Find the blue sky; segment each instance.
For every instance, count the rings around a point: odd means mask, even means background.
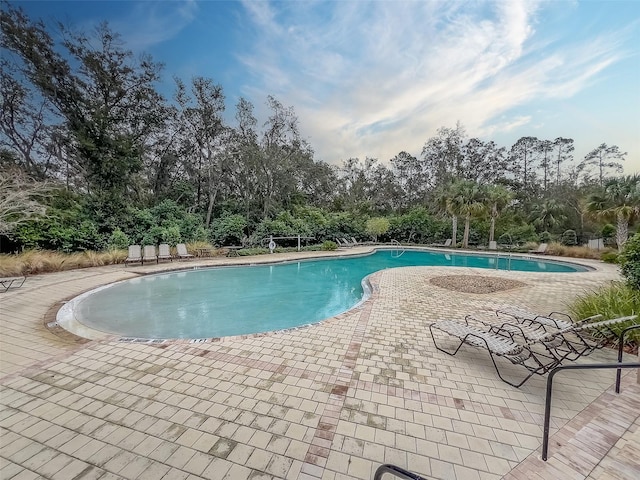
[[[424,144],[441,126],[454,127],[459,120],[469,135],[509,147],[523,135],[552,140],[561,136],[575,139],[574,157],[578,161],[599,144],[617,145],[627,153],[624,173],[640,172],[640,1],[458,1],[247,1],[52,1],[16,1],[32,18],[57,19],[86,30],[104,19],[123,36],[127,46],[135,52],[147,52],[165,65],[163,91],[170,96],[173,75],[186,80],[197,75],[210,77],[223,86],[227,101],[227,116],[232,123],[238,97],[245,97],[254,104],[259,121],[266,120],[266,95],[273,95],[285,105],[295,107],[302,133],[316,151],[316,158],[334,164],[351,157],[373,157],[385,162],[403,150],[418,156]]]

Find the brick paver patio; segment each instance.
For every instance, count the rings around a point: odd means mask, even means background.
[[[635,371],[626,371],[621,395],[612,392],[614,372],[598,370],[563,372],[555,381],[549,462],[539,460],[546,378],[535,377],[518,390],[500,381],[486,352],[465,346],[454,358],[435,350],[427,323],[443,318],[456,318],[495,305],[515,305],[539,311],[562,310],[577,295],[619,278],[616,266],[582,260],[596,270],[571,274],[510,272],[459,267],[408,267],[382,271],[372,275],[373,296],[359,307],[316,325],[287,331],[204,342],[175,341],[158,344],[121,342],[111,338],[83,342],[55,327],[53,312],[67,299],[96,286],[158,270],[176,267],[176,263],[141,267],[112,266],[29,277],[23,287],[0,294],[0,478],[5,479],[259,479],[282,478],[308,480],[370,479],[380,463],[393,463],[432,479],[571,479],[640,478],[640,390]],[[525,287],[489,294],[459,293],[433,286],[429,278],[453,274],[492,276],[522,281]],[[183,262],[184,267],[248,261],[241,258]],[[584,361],[615,361],[616,352],[603,349]],[[283,254],[251,258],[251,262],[303,257],[311,254]],[[521,375],[520,369],[504,365],[506,372]]]

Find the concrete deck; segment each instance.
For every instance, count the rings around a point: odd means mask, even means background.
[[[465,346],[454,358],[435,350],[427,323],[444,318],[457,318],[491,305],[511,304],[539,311],[562,310],[577,295],[619,278],[616,266],[582,260],[597,270],[573,274],[527,273],[464,268],[410,267],[382,271],[372,275],[373,296],[359,307],[321,323],[301,329],[199,343],[180,341],[158,344],[79,340],[50,325],[61,302],[96,286],[152,272],[176,267],[176,263],[133,267],[112,266],[29,277],[22,287],[0,295],[0,479],[262,479],[279,478],[309,480],[370,479],[380,463],[393,463],[432,479],[640,479],[640,387],[635,370],[624,371],[622,394],[613,394],[614,371],[595,370],[563,372],[557,376],[554,389],[549,462],[540,461],[540,453],[546,377],[535,377],[518,390],[499,380],[486,352]],[[495,276],[523,281],[527,286],[488,295],[453,292],[431,285],[430,277],[454,274]],[[247,257],[184,261],[184,267],[247,262]],[[251,263],[305,257],[311,254],[281,254],[250,258]],[[615,361],[616,351],[601,350],[581,362]],[[521,369],[504,365],[507,371],[520,376]],[[347,253],[365,252],[362,247]]]

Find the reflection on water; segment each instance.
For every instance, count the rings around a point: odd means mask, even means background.
[[[558,263],[511,258],[463,255],[435,252],[407,251],[399,257],[393,257],[390,250],[382,250],[370,255],[359,257],[306,261],[284,264],[202,269],[146,276],[119,283],[96,292],[79,301],[74,314],[83,324],[96,329],[129,337],[150,338],[202,338],[245,334],[283,329],[315,322],[344,312],[359,302],[363,297],[362,280],[369,274],[385,268],[420,265],[495,268],[528,271],[570,272],[580,268]]]

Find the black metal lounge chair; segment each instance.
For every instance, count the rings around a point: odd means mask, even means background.
[[[0,288],[5,290],[2,292],[7,292],[11,288],[17,288],[21,287],[24,283],[27,278],[23,276],[21,277],[10,277],[0,278]]]
[[[435,346],[438,350],[453,356],[459,351],[464,343],[478,348],[482,348],[488,351],[499,378],[506,383],[516,388],[521,386],[535,374],[543,375],[560,364],[564,357],[556,355],[551,349],[545,348],[543,342],[528,342],[518,343],[503,335],[485,330],[462,321],[448,320],[442,320],[429,325]],[[505,358],[515,365],[521,365],[529,372],[527,376],[519,382],[513,382],[502,376],[495,357]],[[460,340],[459,345],[452,351],[439,346],[433,333],[434,328]],[[544,346],[545,352],[535,351],[534,346],[538,343]],[[549,341],[553,336],[549,334]]]

